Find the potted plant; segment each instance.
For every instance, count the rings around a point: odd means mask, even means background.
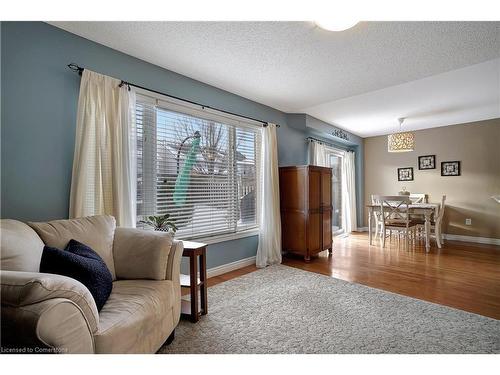
[[[153,227],[155,231],[172,232],[174,235],[177,230],[174,219],[170,219],[170,214],[165,214],[163,215],[153,215],[145,217],[145,220],[140,220],[140,223]]]

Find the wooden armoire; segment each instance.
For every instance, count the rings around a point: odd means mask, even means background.
[[[279,168],[280,190],[280,202],[282,233],[282,251],[301,254],[307,262],[312,256],[327,249],[332,253],[332,168],[313,166],[289,166]]]

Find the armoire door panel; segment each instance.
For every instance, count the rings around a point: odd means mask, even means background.
[[[321,205],[324,206],[331,206],[332,204],[332,174],[327,172],[328,171],[324,171],[321,175]]]
[[[283,194],[280,194],[280,205],[281,209],[305,210],[307,202],[303,197],[305,196],[307,189],[307,180],[306,171],[304,170],[290,169],[284,168],[280,170],[280,190]]]
[[[308,223],[307,228],[307,240],[309,252],[312,254],[314,254],[321,251],[321,239],[322,241],[321,234],[321,213],[309,213]]]
[[[332,210],[324,210],[322,214],[322,237],[323,242],[322,249],[331,248],[332,246],[332,235],[333,237],[332,228]]]
[[[320,197],[321,187],[321,170],[311,169],[309,172],[309,210],[318,210],[320,207],[321,195]]]
[[[289,211],[282,215],[282,246],[283,250],[287,251],[302,252],[306,247],[306,214],[302,212],[298,211]]]

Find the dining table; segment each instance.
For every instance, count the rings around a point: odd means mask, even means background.
[[[419,215],[423,215],[425,219],[424,226],[425,240],[425,244],[426,252],[430,252],[430,241],[431,223],[432,217],[437,217],[440,207],[440,203],[412,203],[407,206],[410,214]],[[373,230],[372,226],[374,211],[381,208],[381,204],[368,204],[367,207],[369,212],[368,219],[369,245],[372,245]],[[387,206],[388,212],[394,209]]]

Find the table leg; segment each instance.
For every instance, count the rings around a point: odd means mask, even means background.
[[[207,278],[206,273],[206,251],[204,250],[202,254],[201,254],[199,258],[200,266],[200,279],[202,283],[200,292],[201,302],[202,315],[206,315],[208,311],[207,300],[207,287],[206,282]]]
[[[194,322],[198,321],[198,315],[199,317],[198,310],[198,266],[196,256],[192,256],[194,257],[190,257],[190,280],[191,302],[191,321]]]
[[[369,245],[372,245],[372,217],[373,211],[372,207],[369,207],[368,225],[369,237]]]
[[[425,242],[426,252],[429,252],[430,250],[430,231],[431,223],[430,225],[431,212],[428,210],[427,209],[424,213],[425,218],[425,222],[424,226],[425,230]]]

